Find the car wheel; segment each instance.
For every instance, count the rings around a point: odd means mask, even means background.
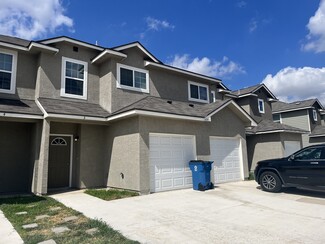
[[[261,173],[260,182],[261,187],[264,191],[271,192],[279,192],[282,188],[282,183],[278,175],[272,172],[269,171]]]

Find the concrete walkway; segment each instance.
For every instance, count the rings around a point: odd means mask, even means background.
[[[311,196],[304,191],[288,192],[276,194],[267,193],[257,189],[256,183],[254,181],[223,184],[216,189],[204,192],[194,191],[190,189],[160,193],[107,202],[85,194],[81,191],[52,195],[53,198],[91,218],[101,219],[128,238],[145,243],[281,243],[325,243],[325,195]]]
[[[1,210],[0,211],[0,244],[20,244],[24,242],[8,220],[6,218]]]

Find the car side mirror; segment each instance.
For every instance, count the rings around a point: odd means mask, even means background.
[[[292,154],[289,158],[289,161],[293,161],[295,158],[294,154],[293,156]]]

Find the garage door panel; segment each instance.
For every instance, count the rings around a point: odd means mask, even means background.
[[[150,170],[151,176],[151,181],[150,183],[152,192],[164,191],[169,190],[185,188],[192,186],[192,174],[188,164],[189,161],[196,158],[194,144],[194,136],[168,135],[150,135],[150,164],[152,169]],[[152,137],[153,139],[153,145],[151,142]]]
[[[211,160],[214,161],[213,166],[214,171],[215,183],[228,182],[233,181],[237,181],[242,180],[241,175],[241,160],[240,153],[241,151],[240,146],[240,142],[238,138],[223,138],[214,137],[210,138]]]

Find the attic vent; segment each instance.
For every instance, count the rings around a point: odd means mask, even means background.
[[[189,104],[190,107],[194,107],[194,104]]]
[[[170,100],[167,101],[168,104],[172,104],[172,101]]]
[[[73,45],[73,50],[74,52],[78,52],[78,47],[74,46]]]

